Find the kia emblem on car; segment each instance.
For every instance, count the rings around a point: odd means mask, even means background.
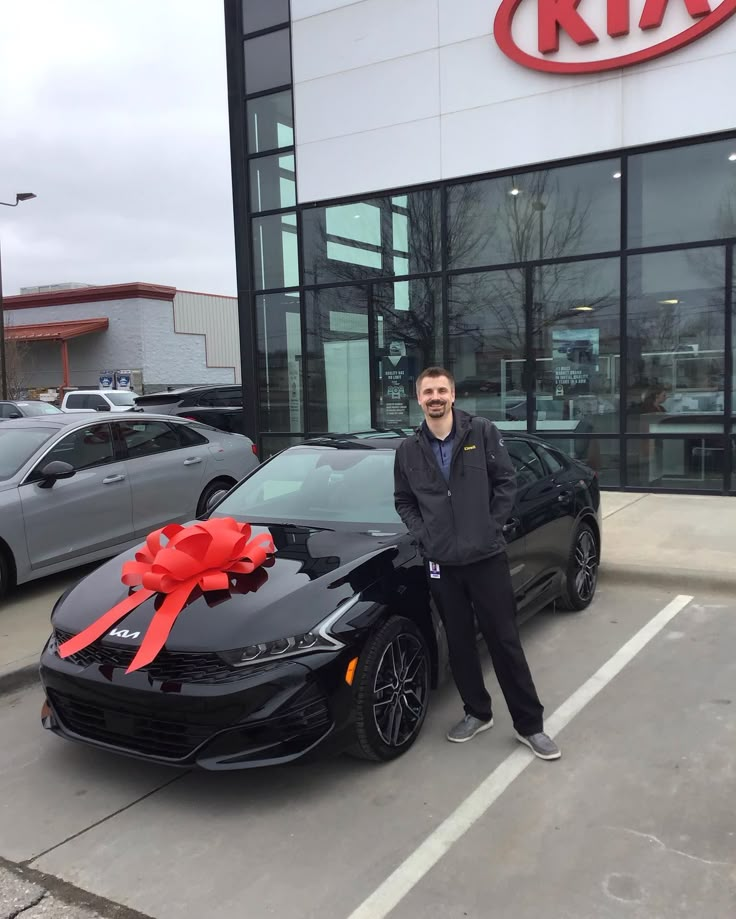
[[[107,635],[114,637],[118,637],[128,639],[135,639],[140,637],[140,631],[130,631],[123,629],[113,628]]]
[[[525,67],[549,73],[570,74],[594,73],[623,68],[658,58],[682,48],[703,37],[727,21],[736,11],[736,0],[605,0],[503,0],[495,17],[494,35],[499,48],[511,59]]]

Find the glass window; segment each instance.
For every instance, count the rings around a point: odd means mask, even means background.
[[[568,430],[589,433],[618,433],[619,427],[620,315],[620,259],[608,259],[532,268],[532,344],[534,363],[535,424],[538,431]]]
[[[506,439],[506,446],[513,465],[516,471],[518,487],[526,486],[543,478],[548,474],[537,454],[527,442],[513,439]]]
[[[57,432],[52,428],[40,429],[24,427],[20,428],[0,425],[0,481],[7,480],[16,474],[32,457],[36,450],[40,447]]]
[[[245,68],[245,88],[248,95],[291,84],[291,54],[289,28],[284,29],[244,41]]]
[[[372,428],[370,382],[370,360],[367,289],[358,287],[346,287],[306,293],[307,339],[308,343],[307,394],[309,401],[311,430],[317,432],[343,433],[364,431]]]
[[[376,407],[375,416],[377,427],[389,429],[413,427],[421,423],[423,415],[416,399],[415,381],[423,368],[442,363],[442,283],[437,277],[417,280],[375,284],[373,288],[373,306],[375,322],[375,342],[374,349],[376,368],[374,375]]]
[[[294,154],[283,154],[254,159],[249,163],[252,212],[258,212],[296,206],[295,159]]]
[[[565,469],[566,467],[562,458],[557,455],[552,449],[549,449],[542,445],[536,443],[535,449],[541,457],[545,468],[549,474],[554,475]]]
[[[261,439],[261,447],[259,451],[259,455],[262,461],[264,461],[274,455],[292,446],[296,446],[303,442],[304,438],[299,436],[264,435]]]
[[[163,422],[149,421],[136,422],[128,421],[119,424],[119,431],[127,449],[128,459],[134,459],[158,454],[180,448],[180,442],[173,427]]]
[[[302,344],[300,300],[297,294],[275,294],[256,297],[256,313],[258,344],[259,404],[259,424],[262,431],[290,432],[304,430],[303,411]]]
[[[249,520],[256,519],[296,521],[365,523],[403,528],[394,506],[393,488],[394,450],[370,449],[353,450],[302,446],[282,454],[263,466],[239,486],[218,506],[215,516],[233,516]]]
[[[70,394],[67,396],[66,407],[68,408],[81,409],[89,407],[88,402],[88,397],[84,394]]]
[[[181,444],[184,447],[189,447],[206,445],[210,442],[203,435],[192,427],[186,424],[175,424],[174,428]]]
[[[629,158],[628,169],[628,247],[650,246],[720,238],[736,235],[736,139],[640,154]]]
[[[689,250],[633,256],[628,259],[628,346],[627,425],[629,431],[643,433],[719,432],[723,430],[724,395],[725,293],[725,250],[719,248]]]
[[[456,185],[448,189],[448,255],[450,268],[479,267],[616,250],[620,249],[620,164],[617,159],[584,164]]]
[[[247,101],[248,147],[249,153],[257,153],[294,146],[294,134],[291,90],[276,93]]]
[[[42,467],[53,461],[62,461],[70,464],[78,471],[95,467],[113,462],[115,458],[111,430],[109,424],[96,424],[73,432],[60,440],[46,455],[34,472],[35,477]]]
[[[456,378],[456,406],[471,413],[489,418],[504,429],[527,430],[526,415],[527,411],[525,362],[526,334],[524,273],[520,269],[452,276],[449,283],[447,327],[450,369]]]
[[[304,212],[305,281],[309,284],[366,279],[372,277],[409,275],[439,270],[440,264],[440,211],[438,191],[422,191],[408,195],[387,197],[324,208],[310,209]]]
[[[567,455],[587,465],[597,473],[599,482],[604,487],[617,487],[621,485],[620,462],[620,444],[618,438],[595,438],[576,432],[576,437],[568,439],[554,439],[554,445]]]
[[[257,290],[296,287],[299,283],[299,263],[296,214],[290,213],[253,219],[253,237],[255,284]]]
[[[243,22],[245,34],[269,28],[289,21],[289,0],[243,0]]]
[[[705,436],[694,433],[686,437],[671,439],[630,439],[627,444],[627,472],[629,485],[654,489],[664,488],[669,490],[686,489],[723,490],[725,437]]]
[[[106,393],[106,397],[114,406],[123,407],[135,407],[135,393],[128,391],[111,391]]]

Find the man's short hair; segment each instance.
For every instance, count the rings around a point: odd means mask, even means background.
[[[451,372],[444,368],[437,366],[431,366],[433,367],[426,368],[419,376],[416,381],[416,387],[417,393],[420,393],[422,384],[425,378],[431,378],[446,377],[449,381],[453,389],[455,388],[455,381]]]

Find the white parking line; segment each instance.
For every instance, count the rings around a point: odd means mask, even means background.
[[[349,917],[349,919],[384,919],[457,841],[480,819],[500,796],[534,759],[530,751],[520,747],[506,758],[425,840]],[[681,595],[676,597],[629,640],[591,677],[568,698],[545,723],[545,730],[552,736],[558,735],[582,709],[601,692],[674,617],[692,601],[693,597]]]

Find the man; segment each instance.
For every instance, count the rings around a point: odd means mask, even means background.
[[[455,389],[453,376],[444,368],[432,367],[423,371],[416,382],[417,398],[426,419],[418,430],[398,447],[395,463],[395,506],[427,562],[430,588],[445,625],[452,673],[465,707],[465,717],[446,734],[449,741],[460,743],[493,726],[491,699],[484,684],[476,638],[475,617],[488,646],[497,677],[511,714],[518,740],[530,747],[536,756],[545,760],[560,759],[560,750],[543,731],[543,712],[520,641],[514,596],[502,529],[513,508],[516,487],[515,472],[499,432],[489,420],[454,409]]]

